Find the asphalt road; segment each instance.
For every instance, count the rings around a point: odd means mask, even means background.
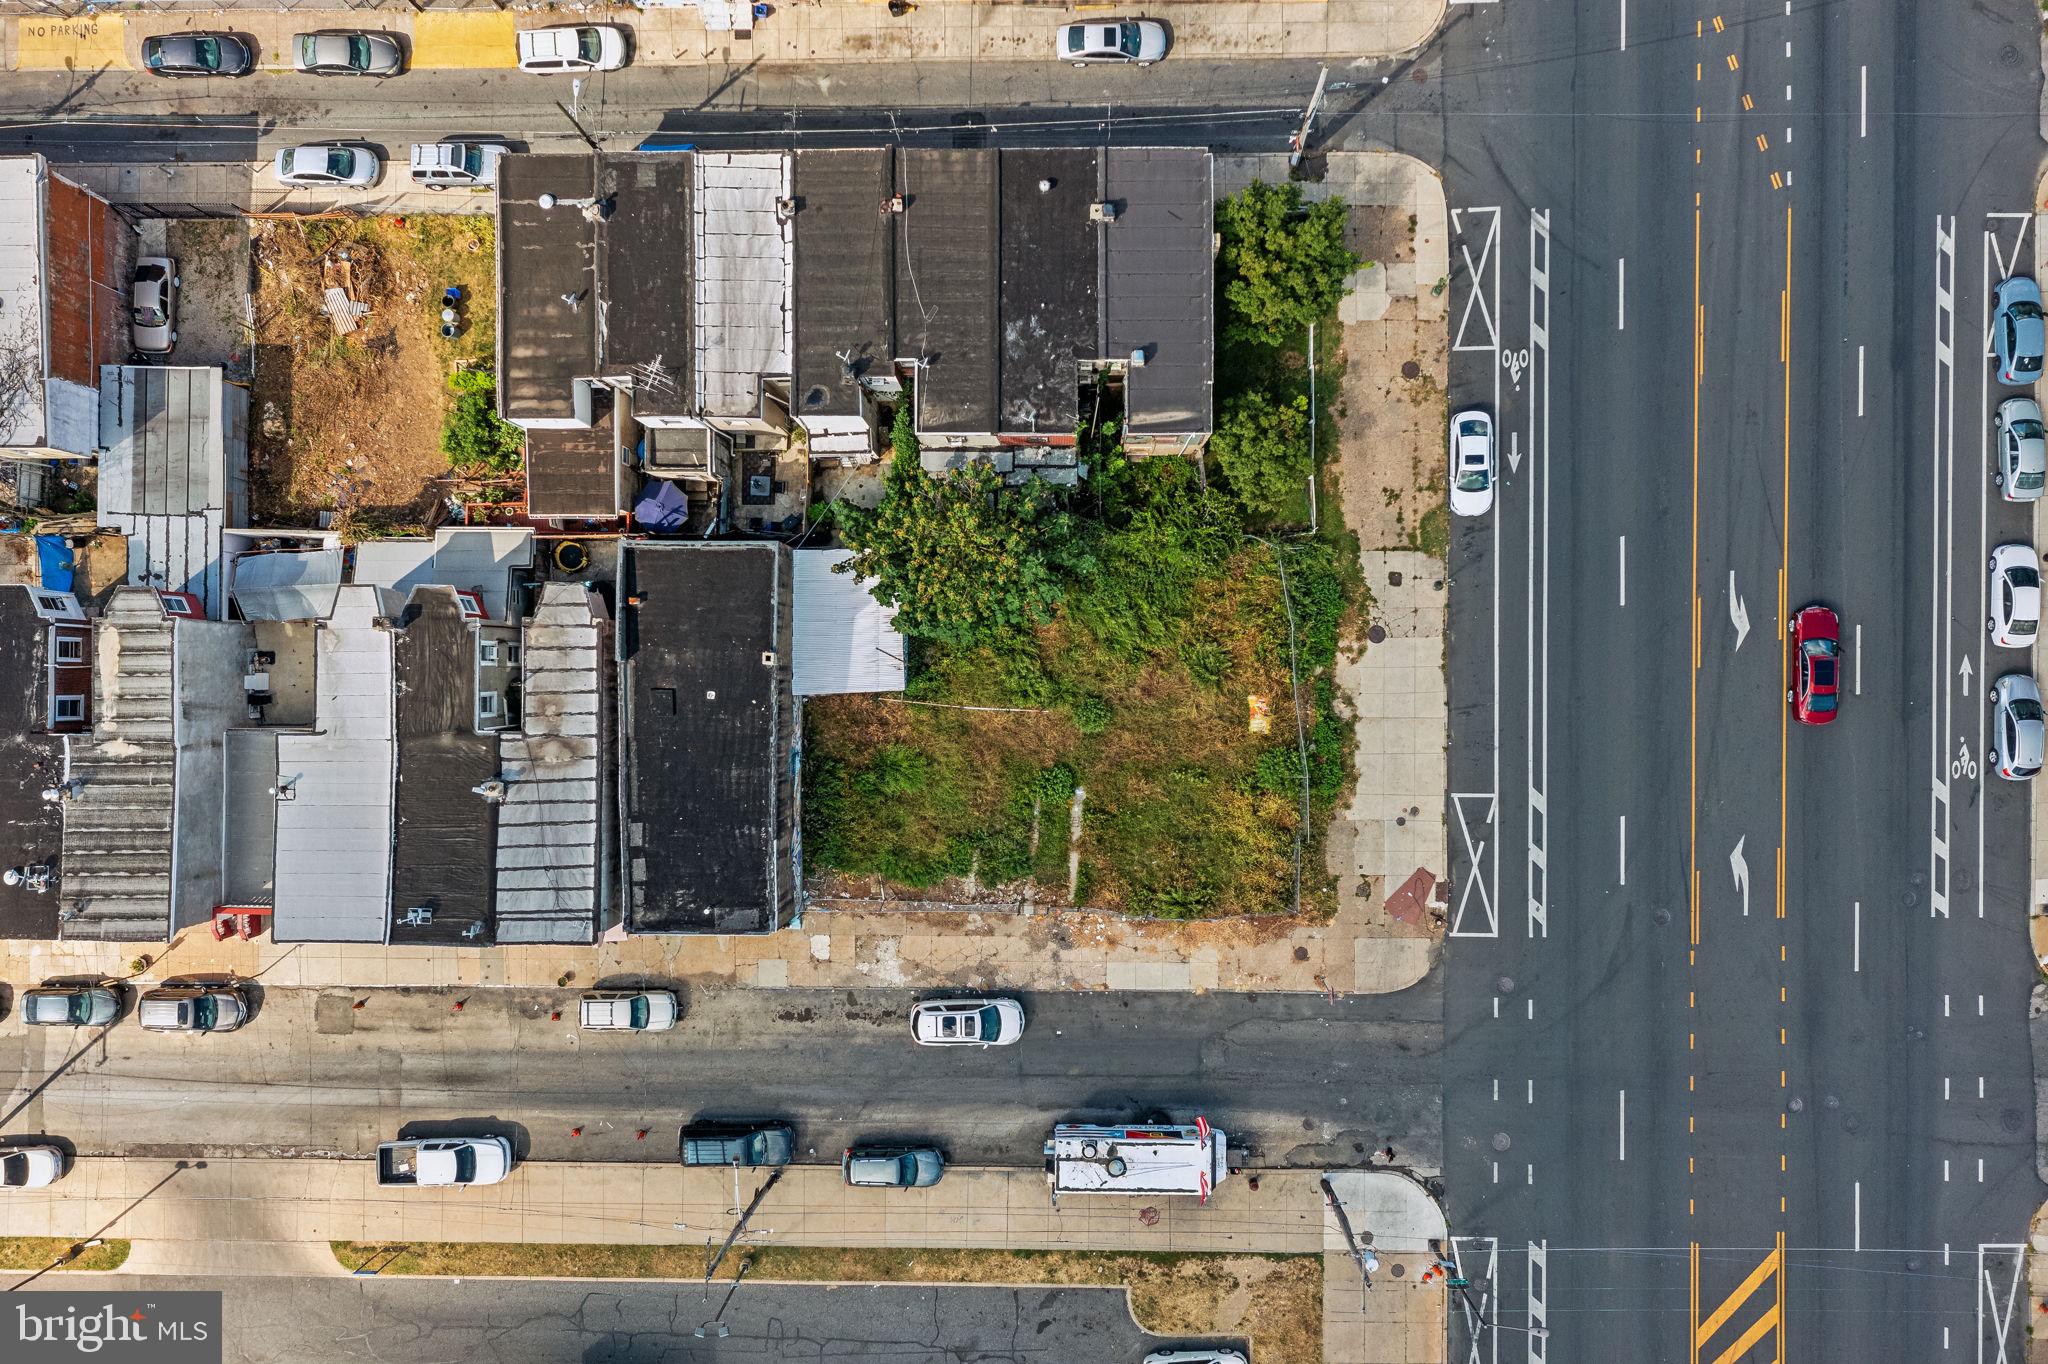
[[[223,1358],[226,1364],[681,1364],[858,1358],[871,1364],[949,1364],[964,1359],[996,1364],[1067,1364],[1080,1360],[1137,1364],[1147,1351],[1184,1343],[1148,1336],[1135,1325],[1122,1291],[1101,1289],[874,1286],[835,1287],[743,1282],[726,1303],[727,1285],[487,1280],[244,1278],[224,1287]],[[120,1291],[221,1290],[219,1280],[93,1275],[90,1286]],[[730,1334],[697,1339],[695,1330],[710,1321],[723,1321]],[[85,1285],[44,1279],[35,1288],[71,1289]]]
[[[1048,1129],[1059,1119],[1111,1121],[1164,1112],[1186,1121],[1204,1114],[1259,1166],[1349,1166],[1391,1143],[1405,1164],[1431,1170],[1439,1166],[1440,988],[1436,976],[1399,995],[1326,1000],[1322,996],[1142,993],[1021,995],[1030,1024],[1020,1044],[981,1052],[916,1047],[907,1034],[912,991],[688,990],[679,1028],[663,1035],[590,1035],[575,1028],[575,991],[266,991],[254,1019],[240,1032],[213,1036],[146,1034],[126,1019],[95,1040],[63,1030],[0,1024],[0,1135],[50,1134],[84,1153],[192,1157],[288,1153],[364,1155],[405,1126],[489,1118],[524,1132],[522,1158],[674,1161],[677,1126],[695,1117],[778,1118],[796,1123],[800,1144],[828,1163],[856,1138],[934,1139],[959,1163],[1035,1167]]]
[[[2026,789],[1983,777],[1983,680],[2029,660],[1982,646],[1984,553],[2031,523],[1987,494],[1984,429],[1997,395],[1980,358],[1989,280],[2032,261],[2029,210],[2038,163],[2038,14],[2010,0],[1968,6],[1752,0],[1699,9],[1638,5],[1579,3],[1456,7],[1419,84],[1395,84],[1351,128],[1441,164],[1453,213],[1453,402],[1497,410],[1514,460],[1493,515],[1456,528],[1451,642],[1454,940],[1447,981],[1445,1111],[1450,1218],[1489,1315],[1551,1336],[1499,1335],[1501,1356],[1722,1360],[1994,1358],[2017,1345],[2028,1312],[2009,1310],[2028,1219],[2039,1203],[2028,1037]],[[1783,618],[1816,599],[1839,611],[1846,637],[1841,718],[1826,730],[1787,723]]]

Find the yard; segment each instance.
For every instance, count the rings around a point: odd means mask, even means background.
[[[495,293],[493,224],[484,217],[424,215],[410,218],[316,218],[258,223],[253,243],[256,266],[254,411],[252,415],[252,499],[256,524],[307,527],[324,511],[344,533],[374,534],[427,523],[436,502],[450,493],[450,462],[442,447],[442,428],[456,401],[448,376],[464,364],[489,368],[493,353]],[[333,286],[369,309],[353,332],[341,336],[324,309],[324,291]],[[461,289],[457,336],[441,336],[442,297],[449,286]]]

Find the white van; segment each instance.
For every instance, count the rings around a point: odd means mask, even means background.
[[[609,25],[577,25],[524,30],[517,33],[517,51],[520,70],[532,73],[574,73],[615,70],[624,67],[628,60],[628,42],[625,28]]]
[[[511,150],[504,145],[472,142],[446,141],[426,144],[412,144],[410,151],[410,174],[413,182],[431,190],[440,190],[452,187],[492,186],[496,184],[499,162]]]

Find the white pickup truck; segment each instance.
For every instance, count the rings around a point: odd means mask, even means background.
[[[502,1136],[405,1140],[382,1143],[377,1149],[379,1186],[440,1187],[495,1184],[506,1179],[514,1162],[511,1142]]]

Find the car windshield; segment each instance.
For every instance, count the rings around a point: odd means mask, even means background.
[[[200,1030],[209,1030],[214,1027],[218,1018],[217,1003],[211,995],[205,995],[193,1000],[193,1019],[194,1027]]]
[[[461,160],[462,169],[471,176],[479,176],[483,170],[484,154],[480,147],[471,146],[465,149]]]
[[[1487,428],[1483,422],[1476,420],[1468,420],[1460,423],[1458,432],[1462,436],[1470,436],[1475,437],[1484,436]]]
[[[1460,491],[1475,492],[1485,491],[1488,486],[1488,478],[1483,469],[1463,472],[1457,480],[1457,486]]]
[[[2013,367],[2016,372],[2027,373],[2032,373],[2041,369],[2042,363],[2042,357],[2033,355],[2023,355],[2016,357]]]
[[[2012,701],[2009,708],[2012,718],[2020,722],[2039,721],[2043,719],[2043,708],[2037,700],[2022,697]]]
[[[2016,566],[2007,569],[2007,578],[2013,587],[2022,589],[2038,587],[2039,583],[2039,575],[2035,568],[2024,566]]]
[[[629,1013],[630,1026],[635,1029],[643,1029],[648,1026],[649,1018],[649,1008],[648,1001],[644,998],[635,998],[630,1002]]]
[[[85,993],[80,992],[66,997],[66,1016],[69,1021],[76,1024],[84,1024],[89,1017],[90,1001]]]
[[[217,70],[220,65],[220,48],[217,40],[210,37],[195,39],[194,46],[194,56],[197,65],[209,70]]]
[[[1816,713],[1832,712],[1838,709],[1838,698],[1832,693],[1821,695],[1814,695],[1809,702],[1809,709]]]
[[[1127,57],[1136,58],[1140,52],[1141,33],[1138,24],[1128,22],[1119,26],[1119,50]]]
[[[2008,314],[2012,319],[2028,319],[2042,316],[2042,308],[2036,303],[2030,300],[2021,299],[2015,301],[2009,305]]]
[[[910,1186],[915,1184],[917,1176],[917,1160],[915,1155],[911,1153],[906,1153],[897,1161],[898,1175],[901,1185]]]
[[[354,155],[349,149],[337,147],[328,149],[325,168],[327,173],[336,177],[345,178],[353,171]]]
[[[2033,472],[2021,471],[2014,480],[2015,488],[2023,490],[2041,490],[2044,486],[2044,474],[2040,472]]]
[[[20,1186],[26,1184],[28,1162],[26,1156],[18,1153],[0,1157],[0,1185],[11,1186]]]
[[[2037,621],[2022,618],[2011,621],[2008,628],[2008,633],[2015,636],[2031,635],[2037,632]]]
[[[995,1006],[987,1006],[978,1012],[979,1038],[986,1041],[993,1041],[1000,1037],[1002,1029],[1001,1014]]]
[[[2038,419],[2019,419],[2012,422],[2011,431],[2021,439],[2034,439],[2044,437],[2044,424]]]
[[[156,327],[165,325],[169,319],[162,308],[151,306],[138,306],[133,309],[133,318],[136,325],[147,327]]]
[[[350,35],[347,40],[348,61],[351,66],[360,70],[367,70],[371,61],[371,46],[366,35]]]
[[[1080,52],[1084,50],[1085,42],[1085,27],[1081,25],[1073,25],[1066,30],[1067,45],[1068,52]]]
[[[594,28],[583,28],[576,31],[578,54],[583,60],[594,63],[599,61],[601,53],[601,38],[598,30]]]
[[[476,1175],[476,1159],[474,1147],[465,1146],[455,1153],[456,1180],[460,1183],[467,1183],[473,1181]]]

